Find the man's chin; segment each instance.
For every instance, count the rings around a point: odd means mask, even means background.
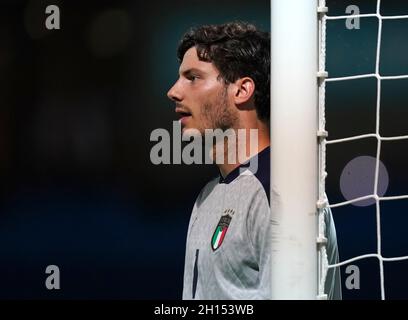
[[[183,140],[185,139],[190,140],[188,139],[195,138],[200,137],[200,139],[203,135],[198,129],[194,128],[183,127],[182,130],[182,136]]]

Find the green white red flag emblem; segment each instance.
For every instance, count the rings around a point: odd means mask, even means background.
[[[221,245],[222,244],[228,229],[232,217],[228,214],[222,216],[215,230],[211,240],[211,246],[213,250],[214,251],[218,249]],[[233,214],[233,210],[228,210],[228,212],[232,211],[231,213]],[[227,212],[227,209],[226,211],[223,212]]]

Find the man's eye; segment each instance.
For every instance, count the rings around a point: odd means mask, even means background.
[[[190,75],[188,78],[188,80],[193,81],[195,81],[198,77],[194,75]]]

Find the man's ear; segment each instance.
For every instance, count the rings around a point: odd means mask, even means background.
[[[233,98],[236,105],[241,105],[246,103],[254,96],[255,88],[255,84],[252,78],[248,77],[244,77],[237,80],[236,80],[233,86],[232,85],[234,91],[233,94],[234,94]]]

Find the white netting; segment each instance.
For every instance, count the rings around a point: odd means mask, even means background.
[[[379,260],[380,270],[381,292],[381,299],[385,300],[384,271],[384,261],[394,261],[407,260],[408,256],[390,257],[384,257],[381,252],[381,233],[380,210],[380,201],[387,201],[404,199],[408,199],[408,195],[393,196],[385,197],[379,196],[377,191],[379,175],[379,167],[382,141],[388,141],[408,139],[408,135],[402,136],[385,137],[380,135],[381,81],[396,79],[408,79],[408,75],[388,76],[381,76],[379,71],[381,47],[382,27],[383,20],[390,19],[408,19],[408,15],[390,16],[383,16],[380,11],[381,5],[381,1],[377,0],[376,13],[370,14],[349,15],[341,16],[327,16],[326,0],[319,0],[319,70],[318,74],[319,80],[319,130],[318,134],[320,138],[319,149],[319,200],[318,204],[319,212],[319,231],[318,242],[320,243],[319,256],[319,298],[324,298],[324,284],[328,268],[332,268],[342,266],[354,261],[374,257]],[[326,145],[361,139],[371,138],[374,137],[377,139],[377,147],[374,186],[374,193],[366,196],[339,203],[329,205],[325,196],[326,160]],[[362,78],[377,78],[376,127],[375,133],[370,133],[341,139],[331,140],[326,140],[327,134],[325,127],[325,82],[344,81]],[[364,18],[367,17],[376,17],[378,20],[378,30],[376,56],[375,73],[333,78],[329,78],[325,69],[326,55],[326,25],[328,20],[334,20],[356,18]],[[343,206],[366,199],[374,199],[376,204],[377,244],[377,252],[371,254],[361,255],[334,265],[328,265],[325,244],[324,234],[325,229],[324,222],[324,207],[328,206],[332,208]]]

